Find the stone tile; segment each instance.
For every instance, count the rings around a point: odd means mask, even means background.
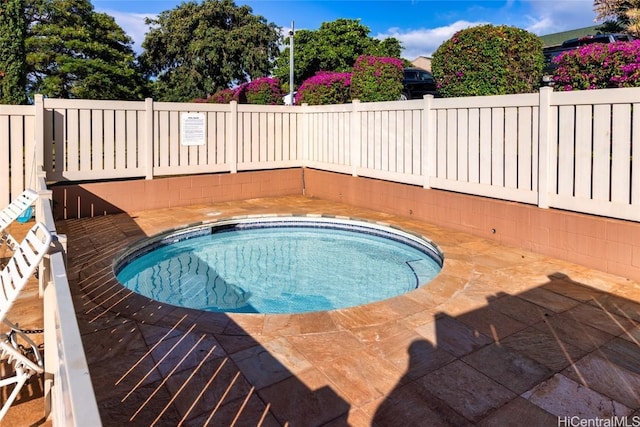
[[[337,325],[345,329],[367,325],[376,325],[388,322],[390,320],[397,318],[397,312],[387,305],[379,303],[373,303],[360,306],[337,310],[331,313],[331,315]]]
[[[321,425],[341,418],[346,421],[350,407],[349,403],[342,398],[327,383],[327,379],[315,368],[301,373],[296,377],[291,377],[258,391],[260,398],[269,405],[273,414],[281,425],[288,423],[292,426]]]
[[[634,335],[638,324],[637,322],[622,317],[596,306],[589,304],[581,304],[565,312],[566,316],[574,320],[588,325],[615,336],[620,335]]]
[[[415,381],[420,385],[434,395],[445,402],[456,411],[472,422],[477,422],[489,413],[488,412],[501,406],[516,397],[513,392],[461,361],[455,361]]]
[[[366,345],[374,345],[389,340],[408,344],[414,340],[421,338],[414,331],[402,322],[398,321],[394,321],[372,326],[367,325],[362,327],[352,329],[354,336],[361,342]]]
[[[632,342],[619,338],[617,338],[610,341],[604,345],[598,350],[601,355],[616,365],[630,371],[640,375],[640,343],[636,342]]]
[[[300,333],[306,334],[311,333],[328,332],[337,331],[338,327],[335,322],[333,317],[330,312],[315,312],[313,313],[309,313],[292,315],[293,319],[295,319],[299,325]]]
[[[541,322],[532,326],[542,331],[549,332],[563,342],[568,343],[587,351],[592,351],[615,337],[598,329],[592,327],[587,324],[574,320],[569,316],[563,314],[554,315],[547,317]]]
[[[83,343],[94,389],[99,400],[112,398],[119,395],[127,395],[143,385],[156,382],[161,379],[161,375],[142,337],[138,332],[136,326],[130,325],[124,325],[111,331],[103,330],[83,337]]]
[[[176,408],[171,405],[171,396],[167,390],[162,386],[160,382],[147,384],[137,389],[123,399],[122,396],[117,396],[107,399],[99,401],[98,404],[102,425],[105,427],[119,427],[125,425],[177,425],[181,418]]]
[[[323,334],[313,334],[288,337],[288,341],[308,360],[313,364],[324,363],[330,363],[344,354],[344,349],[349,349],[350,352],[356,352],[365,348],[363,344],[359,341],[351,334],[345,331]]]
[[[525,399],[558,417],[577,417],[583,419],[622,417],[631,414],[632,410],[622,404],[584,386],[572,380],[561,374],[556,374],[551,378],[535,387],[521,396]]]
[[[490,338],[478,332],[461,322],[448,316],[443,316],[430,323],[416,328],[415,331],[434,344],[438,348],[456,356],[460,357],[486,345],[492,342]]]
[[[280,427],[279,423],[260,399],[256,393],[251,393],[244,398],[239,398],[215,408],[215,410],[206,412],[187,420],[182,424],[186,427],[217,426],[233,425],[244,426]]]
[[[342,427],[346,426],[355,427],[372,427],[372,418],[369,413],[361,408],[351,408],[348,414],[346,419],[342,416],[338,417],[338,419],[330,421],[322,427]]]
[[[640,322],[640,303],[635,302],[625,298],[610,294],[606,294],[589,302],[590,304],[600,308],[624,318]]]
[[[171,338],[178,337],[182,334],[181,330],[169,328],[162,326],[158,326],[150,324],[138,324],[137,326],[141,333],[144,338],[146,344],[150,348],[162,341]]]
[[[229,317],[222,313],[206,312],[208,313],[202,313],[202,315],[196,319],[197,328],[199,331],[211,334],[218,334],[223,332],[227,328],[230,321]]]
[[[544,319],[545,315],[549,315],[554,312],[541,306],[525,300],[517,296],[509,295],[504,295],[491,301],[490,300],[489,305],[491,309],[498,311],[522,323],[530,325],[538,322]]]
[[[534,360],[550,369],[552,371],[557,372],[565,368],[582,356],[587,352],[577,347],[563,342],[549,333],[530,327],[505,338],[502,342],[503,346],[515,352]]]
[[[527,327],[527,325],[488,307],[485,307],[459,316],[456,318],[480,333],[492,338],[494,341],[498,342],[503,338]]]
[[[256,345],[256,340],[251,336],[243,334],[238,335],[232,334],[215,334],[215,337],[225,351],[229,354],[233,354],[240,351],[250,348]]]
[[[640,343],[640,323],[638,323],[624,330],[624,332],[619,337],[630,342],[636,343]]]
[[[579,301],[575,300],[540,287],[538,288],[534,288],[523,292],[518,295],[521,298],[545,308],[554,312],[560,312],[565,311],[579,304]]]
[[[409,333],[405,336],[400,336],[389,338],[383,341],[374,343],[368,346],[394,365],[402,372],[404,372],[404,376],[407,381],[420,377],[453,361],[455,356],[439,348],[435,347],[428,341],[423,339],[418,335],[414,333]]]
[[[298,351],[289,344],[285,338],[276,338],[261,345],[257,345],[236,353],[231,356],[234,361],[251,383],[258,389],[268,386],[305,370],[312,366]]]
[[[469,421],[460,415],[445,402],[429,392],[419,384],[414,382],[400,385],[387,396],[378,401],[373,402],[365,408],[371,412],[372,423],[366,426],[387,427],[421,425],[439,427],[459,426],[460,427],[474,425]]]
[[[635,373],[617,365],[613,361],[608,359],[601,354],[595,352],[586,356],[563,371],[564,375],[581,384],[629,407],[629,408],[636,409],[640,408],[640,374]]]
[[[269,335],[293,335],[301,333],[300,322],[292,315],[276,315],[274,316],[269,316],[264,320],[263,333]]]
[[[505,347],[495,344],[485,347],[464,357],[463,361],[509,389],[515,393],[520,394],[528,390],[536,384],[549,377],[552,373],[547,367],[521,354],[512,351]]]
[[[562,273],[555,273],[549,276],[549,282],[544,284],[542,288],[570,298],[576,300],[583,302],[591,301],[604,295],[602,291],[572,280],[570,276]]]
[[[365,350],[360,351],[354,350],[346,353],[326,364],[316,365],[317,369],[327,377],[335,391],[357,407],[387,394],[392,390],[401,379],[403,372],[390,362],[377,357],[369,351]]]
[[[200,335],[192,332],[190,333],[183,333],[178,336],[170,337],[156,343],[150,350],[152,356],[157,365],[157,368],[164,377],[172,372],[179,372],[185,370],[191,370],[201,363],[205,359],[213,359],[226,356],[226,354],[217,341],[212,336],[204,335]]]
[[[477,424],[480,427],[520,427],[525,424],[529,427],[542,427],[557,426],[558,417],[553,415],[537,406],[522,398],[518,397],[493,412]]]
[[[167,389],[172,397],[172,403],[177,409],[183,418],[190,418],[211,411],[215,408],[238,399],[246,399],[253,391],[252,387],[230,358],[218,358],[216,359],[204,359],[202,363],[190,370],[167,374],[164,379]]]

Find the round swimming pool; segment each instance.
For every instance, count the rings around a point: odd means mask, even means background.
[[[131,247],[115,261],[114,269],[118,279],[124,286],[140,294],[161,302],[208,311],[250,313],[301,313],[350,307],[386,299],[411,291],[428,282],[440,272],[443,260],[442,252],[430,240],[388,226],[370,222],[324,217],[284,217],[276,216],[224,220],[170,231],[143,241]]]

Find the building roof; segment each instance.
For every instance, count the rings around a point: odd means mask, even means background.
[[[561,45],[563,41],[570,39],[577,38],[598,33],[597,26],[592,26],[556,33],[540,36],[543,42],[543,47],[549,47],[554,46]]]

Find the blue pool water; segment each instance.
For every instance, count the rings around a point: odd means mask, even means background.
[[[161,302],[208,311],[255,313],[300,313],[349,307],[390,298],[410,291],[428,282],[441,270],[442,256],[433,244],[405,233],[377,225],[373,227],[361,222],[311,219],[304,217],[286,220],[271,218],[204,226],[168,234],[138,247],[121,257],[115,267],[118,280],[131,290]]]

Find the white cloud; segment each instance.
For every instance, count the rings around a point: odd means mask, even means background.
[[[145,18],[154,18],[158,15],[152,14],[128,13],[112,10],[96,10],[97,11],[112,16],[118,25],[123,29],[125,33],[133,39],[134,44],[133,48],[136,53],[141,53],[142,50],[141,45],[149,28],[145,23]]]
[[[447,40],[456,32],[463,29],[487,23],[484,22],[457,21],[447,26],[444,26],[431,29],[426,28],[414,29],[389,28],[386,32],[377,34],[376,38],[381,39],[393,37],[399,40],[403,47],[402,56],[407,59],[412,60],[419,56],[430,56],[443,42]]]
[[[523,28],[531,32],[539,35],[543,35],[596,25],[594,21],[595,17],[593,10],[593,0],[562,0],[554,1],[524,0],[523,3],[529,7],[530,13],[526,15],[527,22]]]

